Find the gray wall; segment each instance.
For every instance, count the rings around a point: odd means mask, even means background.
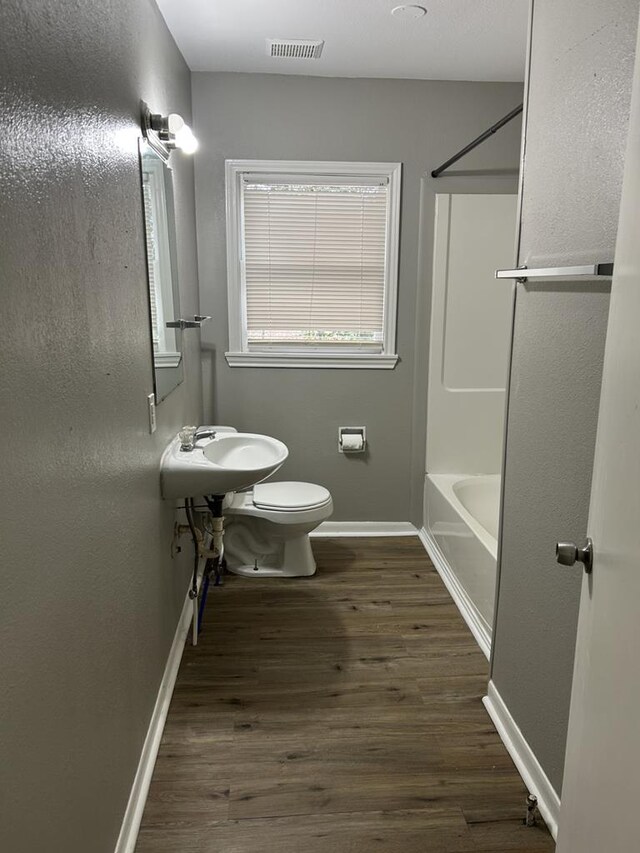
[[[608,286],[576,284],[521,285],[517,286],[512,364],[508,410],[501,558],[491,678],[557,792],[561,791],[581,578],[580,570],[556,565],[554,546],[558,538],[585,540],[608,305]],[[547,266],[612,260],[614,256],[638,12],[638,0],[534,0],[519,264]]]
[[[392,520],[422,522],[428,339],[435,192],[515,192],[519,150],[519,125],[515,121],[458,165],[461,175],[435,180],[424,176],[521,101],[522,84],[458,83],[426,81],[345,79],[260,75],[195,73],[193,77],[194,120],[202,148],[196,159],[196,194],[202,311],[215,317],[203,333],[205,412],[211,420],[280,437],[290,446],[290,458],[278,476],[322,483],[334,493],[335,520]],[[230,158],[402,161],[403,185],[398,318],[398,351],[401,359],[394,371],[228,368],[223,355],[228,346],[224,191],[224,160]],[[366,424],[370,451],[366,458],[345,456],[337,452],[337,426]]]
[[[169,557],[174,510],[160,500],[158,466],[162,447],[181,424],[201,417],[201,386],[198,342],[192,338],[186,356],[186,381],[159,406],[157,434],[148,435],[146,396],[153,388],[137,144],[140,98],[158,110],[190,113],[190,75],[151,0],[66,3],[49,0],[3,0],[0,15],[3,143],[0,149],[2,275],[0,417],[3,451],[0,460],[2,585],[0,631],[0,823],[3,849],[24,853],[45,849],[54,853],[112,853],[186,589],[189,559],[179,567]],[[176,189],[181,293],[185,314],[198,311],[192,163],[176,158]]]

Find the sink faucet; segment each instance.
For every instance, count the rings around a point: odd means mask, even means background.
[[[214,438],[216,434],[215,430],[208,427],[201,427],[197,428],[192,426],[184,426],[179,435],[181,444],[180,449],[184,452],[190,452],[194,450],[199,440],[207,438]]]

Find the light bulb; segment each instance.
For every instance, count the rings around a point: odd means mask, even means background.
[[[175,135],[174,145],[179,148],[186,154],[193,154],[198,148],[198,142],[192,131],[188,125],[184,124]]]
[[[166,130],[170,136],[176,136],[183,130],[186,125],[182,117],[178,114],[169,114],[166,119]]]

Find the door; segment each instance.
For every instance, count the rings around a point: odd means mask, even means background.
[[[630,853],[639,849],[637,780],[640,769],[640,289],[640,241],[637,234],[640,221],[640,63],[636,60],[629,136],[606,347],[589,519],[589,534],[594,544],[593,572],[583,579],[557,853]]]

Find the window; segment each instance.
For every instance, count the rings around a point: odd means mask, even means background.
[[[401,164],[230,160],[226,162],[228,276],[230,352],[225,353],[230,366],[392,368],[396,365],[395,340],[400,184]]]

